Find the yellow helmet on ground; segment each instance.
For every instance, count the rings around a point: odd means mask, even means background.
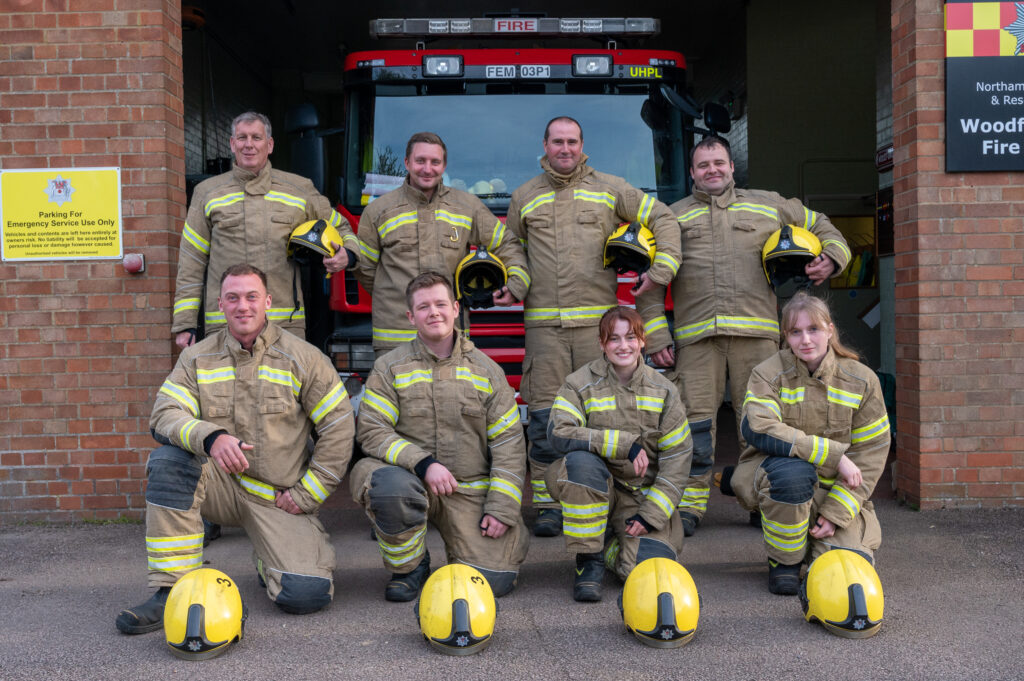
[[[699,618],[699,596],[692,577],[686,569],[674,560],[662,557],[645,559],[631,571],[625,582],[620,599],[620,607],[625,625],[641,642],[652,647],[667,648],[681,647],[693,638]]]
[[[485,248],[479,247],[462,259],[458,265],[455,274],[455,299],[465,299],[470,308],[488,308],[494,306],[492,293],[504,286],[507,281],[507,270],[503,262]]]
[[[416,609],[418,623],[425,639],[433,646],[445,654],[454,655],[470,655],[485,649],[490,644],[495,625],[496,605],[492,590],[485,577],[475,568],[461,564],[448,564],[435,571],[424,584]]]
[[[882,588],[877,573],[869,561],[854,551],[843,549],[833,549],[821,555],[811,563],[805,580],[800,589],[800,598],[806,621],[818,620],[831,633],[848,638],[866,638],[878,633],[883,616],[884,600]]]
[[[768,282],[777,295],[781,286],[790,282],[801,288],[809,286],[811,281],[806,275],[805,266],[823,252],[819,238],[808,230],[794,225],[785,225],[770,235],[762,250],[762,264]]]
[[[294,228],[289,237],[287,249],[287,256],[302,265],[310,264],[312,252],[324,257],[332,257],[337,252],[331,243],[342,245],[342,237],[336,228],[327,221],[320,219],[305,222]],[[330,278],[330,272],[326,276]]]
[[[167,643],[173,654],[184,659],[195,660],[209,659],[220,655],[233,643],[242,639],[246,614],[238,589],[233,580],[222,572],[209,568],[201,568],[188,573],[179,579],[172,588],[168,596],[164,611],[164,627]]]
[[[656,250],[656,242],[654,234],[645,226],[637,222],[620,225],[607,239],[604,248],[603,263],[605,268],[614,267],[618,273],[634,272],[640,274],[650,268],[654,261]]]

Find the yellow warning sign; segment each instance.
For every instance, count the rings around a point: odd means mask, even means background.
[[[0,170],[0,251],[3,261],[90,259],[119,259],[123,254],[120,190],[120,167],[106,168],[73,168],[18,170]]]

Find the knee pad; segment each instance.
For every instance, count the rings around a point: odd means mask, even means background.
[[[193,504],[196,490],[202,471],[202,465],[196,456],[178,447],[171,445],[164,445],[153,451],[150,455],[147,465],[147,482],[146,498],[147,502],[155,505],[183,511],[189,510]]]
[[[766,472],[768,481],[770,485],[770,496],[772,500],[782,503],[795,504],[801,504],[810,501],[813,497],[817,482],[817,468],[808,462],[797,458],[769,457],[760,465]]]
[[[550,414],[550,408],[530,412],[526,431],[530,444],[529,457],[542,464],[550,464],[560,457],[551,446],[548,440],[547,433]]]
[[[712,418],[690,422],[691,432],[693,443],[693,452],[690,471],[690,477],[698,477],[707,473],[713,464],[714,450],[711,433]]]
[[[396,535],[425,523],[428,504],[426,491],[421,480],[404,469],[394,466],[388,466],[375,470],[371,475],[370,488],[367,493],[370,510],[379,529],[386,534]]]
[[[582,451],[575,451],[567,454],[565,458],[567,477],[570,482],[588,487],[602,493],[607,493],[608,489],[607,482],[611,476],[607,468],[597,455]]]
[[[643,536],[639,538],[636,559],[636,563],[639,564],[645,560],[657,557],[667,558],[675,561],[677,557],[674,550],[664,542],[653,538]]]
[[[280,609],[290,614],[308,614],[318,611],[330,603],[331,599],[330,591],[331,581],[325,578],[287,573],[282,573],[281,582],[281,590],[274,601]]]
[[[500,597],[508,594],[514,589],[517,583],[518,573],[513,571],[495,571],[473,566],[486,578],[490,586],[495,597]]]

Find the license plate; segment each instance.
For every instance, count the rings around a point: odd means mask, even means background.
[[[520,78],[550,78],[550,65],[520,65]]]

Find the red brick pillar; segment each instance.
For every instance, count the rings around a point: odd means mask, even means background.
[[[943,2],[939,0],[892,0],[896,306],[896,349],[898,426],[896,479],[900,498],[922,508],[1024,505],[1024,228],[1024,173],[945,173],[945,47]]]
[[[12,0],[0,15],[0,162],[4,169],[115,166],[121,167],[124,251],[145,254],[147,267],[145,274],[127,275],[119,260],[4,263],[0,268],[0,514],[7,520],[67,520],[142,515],[145,458],[153,445],[147,426],[153,395],[173,364],[169,327],[173,280],[170,276],[185,208],[180,3],[174,0]]]

